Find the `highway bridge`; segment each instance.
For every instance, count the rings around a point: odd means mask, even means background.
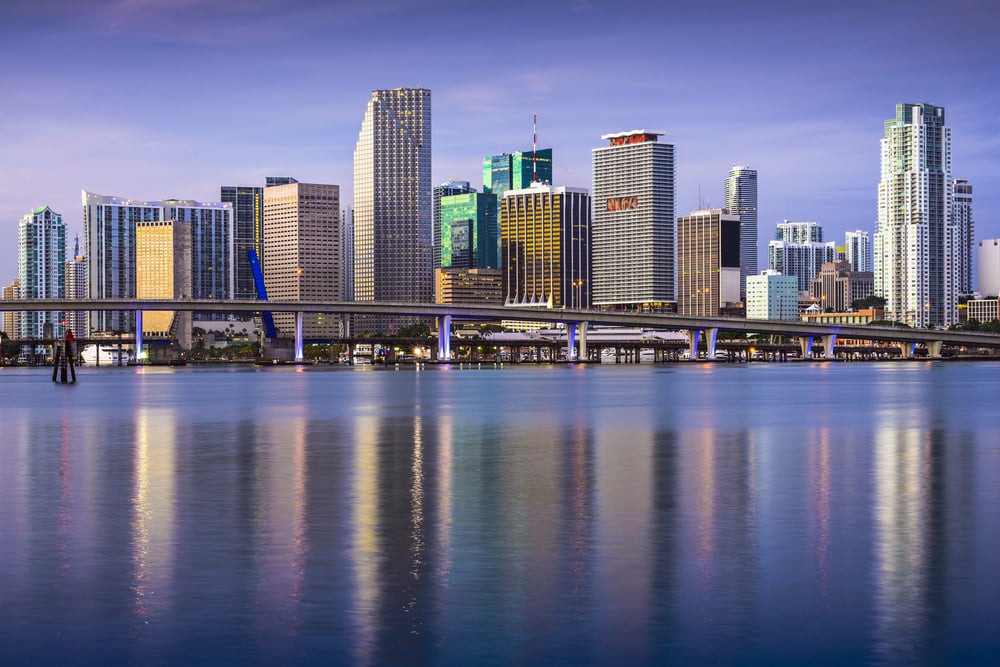
[[[341,301],[146,299],[34,299],[0,302],[0,310],[17,311],[133,311],[137,313],[136,347],[140,359],[142,346],[141,311],[181,311],[227,313],[285,312],[296,313],[295,360],[303,360],[302,315],[308,313],[418,316],[439,319],[438,359],[450,359],[451,325],[453,320],[495,321],[506,320],[540,322],[566,325],[569,359],[586,358],[586,333],[588,326],[605,325],[686,332],[692,359],[696,357],[703,339],[708,357],[714,357],[718,332],[752,333],[791,337],[799,339],[803,357],[811,355],[814,341],[821,342],[824,356],[832,358],[836,339],[868,340],[897,345],[904,356],[912,356],[916,345],[926,346],[930,358],[940,357],[942,346],[1000,349],[1000,336],[993,334],[931,329],[919,329],[885,326],[821,324],[796,321],[754,320],[731,318],[708,318],[655,313],[616,312],[587,309],[552,309],[510,306]]]

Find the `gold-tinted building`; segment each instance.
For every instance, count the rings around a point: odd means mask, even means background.
[[[191,222],[165,219],[164,221],[136,222],[136,295],[138,299],[175,299],[192,298],[192,243]],[[191,349],[192,319],[190,311],[142,311],[143,333],[146,337],[175,338],[182,349]]]
[[[436,303],[448,304],[502,305],[503,301],[502,271],[498,269],[460,268],[440,268],[435,270]]]

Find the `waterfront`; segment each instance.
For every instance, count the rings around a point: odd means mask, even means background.
[[[1000,432],[994,403],[1000,390],[1000,362],[700,364],[387,370],[340,368],[82,368],[77,386],[53,386],[45,369],[0,369],[0,601],[0,660],[3,664],[224,663],[393,665],[398,664],[995,664],[1000,645],[994,626],[1000,604],[995,554],[1000,550]]]

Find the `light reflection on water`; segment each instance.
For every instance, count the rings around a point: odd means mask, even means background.
[[[1000,431],[991,404],[1000,386],[1000,364],[897,363],[522,368],[498,370],[85,369],[76,387],[55,387],[39,371],[3,369],[0,375],[3,408],[0,473],[0,662],[144,663],[201,662],[383,664],[799,664],[988,664],[1000,647],[991,625],[1000,598],[994,562],[1000,538]]]

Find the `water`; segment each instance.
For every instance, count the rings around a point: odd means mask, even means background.
[[[388,665],[997,664],[1000,642],[995,623],[1000,606],[1000,431],[994,402],[1000,393],[1000,363],[701,364],[402,370],[283,368],[82,369],[77,386],[54,386],[44,369],[0,370],[0,664],[323,664]]]

